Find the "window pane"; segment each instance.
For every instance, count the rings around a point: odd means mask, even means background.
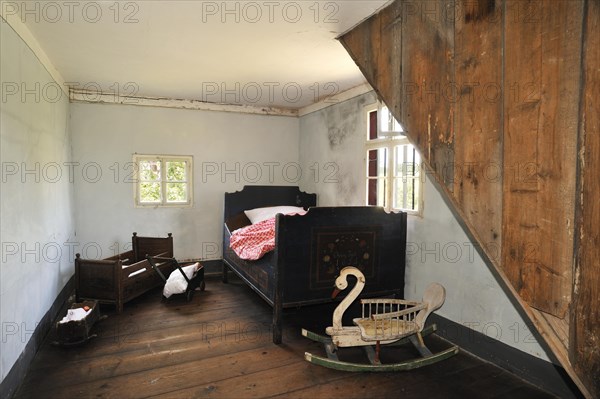
[[[405,160],[404,153],[405,146],[404,145],[394,146],[395,163],[394,166],[394,176],[397,177],[404,175]]]
[[[407,190],[407,194],[405,200],[405,208],[408,209],[415,209],[415,199],[416,201],[415,194],[416,196],[415,187],[415,183],[414,179],[407,179],[407,185],[406,183]]]
[[[368,166],[367,177],[385,177],[387,174],[386,170],[387,168],[387,148],[378,148],[380,149],[368,150]]]
[[[186,181],[186,161],[166,161],[167,175],[167,181]]]
[[[398,136],[404,136],[402,127],[398,121],[394,118],[392,114],[387,107],[382,107],[379,111],[381,114],[378,123],[380,127],[379,130],[382,137],[393,135]]]
[[[415,147],[409,144],[407,145],[401,145],[395,147],[395,159],[394,176],[398,177],[401,176],[405,176],[410,177],[419,175],[420,163],[420,159]]]
[[[420,179],[421,177],[421,168],[422,168],[420,155],[419,154],[415,147],[411,145],[410,147],[414,158],[414,167],[412,175],[413,176]]]
[[[157,183],[147,182],[141,182],[139,186],[140,188],[140,202],[151,203],[161,202],[160,183],[156,182]]]
[[[405,145],[395,146],[394,151],[395,156],[394,175],[394,199],[393,197],[394,208],[399,209],[413,210],[418,211],[420,196],[420,157],[414,146],[409,144]]]
[[[143,160],[139,162],[140,179],[144,181],[160,181],[161,176],[160,172],[161,166],[160,161]]]
[[[187,202],[187,183],[167,183],[167,202]]]
[[[418,175],[420,166],[420,161],[418,155],[414,146],[410,145],[406,145],[406,158],[404,172],[405,175],[413,177]]]
[[[404,182],[402,178],[394,178],[394,190],[393,207],[397,209],[406,209],[404,201],[404,197],[406,190],[405,180]]]
[[[372,140],[377,139],[378,133],[378,119],[377,112],[376,110],[368,113],[368,140]]]
[[[386,178],[377,178],[375,179],[368,179],[367,183],[368,195],[367,204],[375,206],[385,206]]]
[[[420,198],[421,194],[420,190],[421,184],[420,186],[419,178],[414,178],[416,179],[412,179],[412,187],[414,195],[413,196],[412,209],[419,211]]]
[[[134,185],[134,189],[136,205],[147,206],[166,206],[170,205],[185,206],[192,204],[192,195],[193,191],[192,186],[192,157],[185,156],[139,155],[134,154],[134,161],[137,165],[136,176],[138,183]]]

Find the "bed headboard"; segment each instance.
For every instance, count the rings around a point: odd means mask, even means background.
[[[226,222],[229,218],[238,214],[245,210],[256,208],[273,206],[286,205],[299,206],[308,209],[309,207],[316,206],[316,194],[307,193],[300,191],[298,186],[257,186],[244,186],[242,190],[234,193],[225,193],[224,202],[224,219]]]

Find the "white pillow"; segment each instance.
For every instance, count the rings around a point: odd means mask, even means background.
[[[167,298],[174,294],[180,294],[186,291],[188,284],[181,272],[176,268],[170,275],[165,284],[163,291],[163,295]],[[195,272],[199,265],[200,264],[196,263],[191,265],[187,266],[181,268],[184,272],[187,277],[191,280]]]
[[[243,211],[251,222],[253,224],[275,217],[279,213],[285,214],[296,213],[304,213],[304,209],[302,207],[288,206],[275,206],[271,207],[257,208],[250,210]]]

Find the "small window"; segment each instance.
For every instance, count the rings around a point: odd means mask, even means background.
[[[137,206],[191,206],[192,202],[192,169],[192,156],[142,155],[134,155],[134,162],[136,174],[136,182],[134,190],[135,202]]]
[[[421,171],[421,159],[417,150],[408,140],[399,122],[394,118],[386,107],[380,107],[376,109],[367,109],[367,121],[366,156],[367,162],[366,169],[366,205],[382,206],[388,210],[400,210],[415,214],[422,214],[423,190]]]

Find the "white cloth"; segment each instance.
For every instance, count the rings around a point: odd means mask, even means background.
[[[82,308],[75,308],[73,309],[68,309],[67,311],[67,315],[58,323],[66,323],[72,321],[78,321],[84,319],[92,310],[91,308],[87,311]]]
[[[163,291],[163,295],[167,298],[174,294],[180,294],[186,291],[188,283],[184,277],[178,269],[175,269],[170,275],[165,284]],[[194,263],[194,264],[187,266],[181,268],[184,272],[188,279],[192,279],[199,266],[199,263]]]

